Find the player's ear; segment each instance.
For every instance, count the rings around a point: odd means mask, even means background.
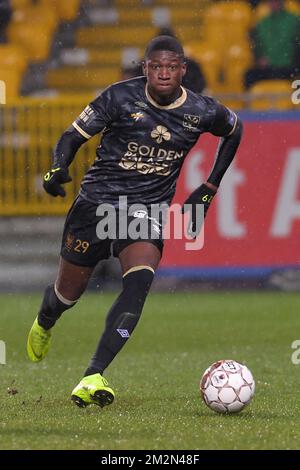
[[[143,73],[145,76],[146,74],[146,62],[144,60],[141,62]]]
[[[182,76],[183,76],[185,75],[187,70],[187,66],[186,61],[183,61],[182,64]]]

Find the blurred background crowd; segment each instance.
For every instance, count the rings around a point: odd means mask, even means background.
[[[300,1],[296,0],[224,0],[218,1],[204,0],[46,0],[0,0],[0,65],[1,79],[7,83],[7,99],[25,95],[37,95],[95,94],[112,82],[142,73],[140,63],[146,43],[154,36],[163,32],[176,36],[183,42],[190,70],[184,84],[197,92],[206,92],[220,96],[235,109],[251,108],[257,109],[261,106],[254,98],[258,93],[271,93],[271,107],[289,109],[294,106],[286,95],[290,90],[289,80],[299,75],[300,30],[299,25]]]
[[[200,279],[204,288],[211,279],[224,286],[233,281],[239,285],[266,285],[266,279],[272,279],[272,285],[300,288],[299,256],[300,202],[300,177],[299,106],[292,98],[292,82],[300,76],[300,37],[299,28],[300,0],[110,0],[0,0],[0,289],[40,288],[55,277],[62,228],[65,216],[78,191],[81,179],[94,158],[99,136],[91,139],[81,148],[70,169],[73,180],[68,184],[66,198],[51,198],[42,190],[42,177],[51,164],[53,148],[61,134],[89,102],[109,84],[142,74],[141,62],[146,44],[157,34],[175,35],[183,43],[188,64],[184,85],[197,93],[212,95],[240,114],[244,122],[245,132],[236,161],[223,182],[206,224],[205,249],[187,254],[181,241],[167,243],[160,272],[169,277],[172,286],[185,278],[191,287],[193,279]],[[203,181],[211,166],[216,143],[204,135],[186,160],[177,189],[177,201],[182,202],[192,190]],[[110,261],[100,266],[102,280],[119,279],[117,262]],[[282,273],[281,267],[292,268],[287,274]]]

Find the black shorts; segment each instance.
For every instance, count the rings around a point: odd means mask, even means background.
[[[71,263],[82,266],[94,267],[101,260],[108,259],[111,255],[118,257],[121,251],[131,244],[142,241],[146,241],[156,246],[162,254],[163,250],[162,223],[152,217],[148,217],[148,213],[144,211],[135,210],[133,214],[116,209],[109,217],[107,212],[103,215],[97,215],[96,213],[98,206],[78,196],[75,200],[68,213],[64,226],[61,249],[61,253],[62,258]],[[147,226],[147,233],[145,233],[145,225],[142,231],[136,230],[132,233],[132,227],[136,226],[143,219]]]

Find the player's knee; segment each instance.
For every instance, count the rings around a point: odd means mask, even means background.
[[[64,282],[60,279],[55,282],[54,287],[56,295],[63,303],[69,304],[73,302],[77,302],[85,290],[87,282],[80,283],[79,285],[74,283],[72,285],[69,281],[65,282]]]
[[[79,299],[82,293],[82,290],[74,290],[73,292],[69,292],[64,290],[57,286],[56,282],[53,287],[54,293],[55,293],[55,297],[63,304],[69,307],[73,306]]]

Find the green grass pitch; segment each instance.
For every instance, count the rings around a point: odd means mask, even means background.
[[[31,363],[26,356],[26,339],[40,302],[40,295],[1,295],[1,324],[0,339],[6,342],[6,365],[0,365],[0,449],[108,449],[112,450],[151,449],[298,449],[300,441],[300,367],[291,362],[293,340],[300,339],[300,294],[278,293],[241,293],[229,292],[203,293],[179,292],[172,294],[150,294],[140,322],[130,341],[107,370],[106,376],[116,393],[115,403],[103,409],[94,406],[80,410],[70,400],[70,393],[81,378],[102,331],[105,315],[115,296],[111,294],[86,294],[73,310],[66,312],[55,328],[52,347],[46,359],[38,364]],[[218,415],[206,407],[199,397],[198,384],[203,371],[215,360],[231,358],[246,364],[252,372],[256,381],[256,392],[252,403],[237,415]]]

